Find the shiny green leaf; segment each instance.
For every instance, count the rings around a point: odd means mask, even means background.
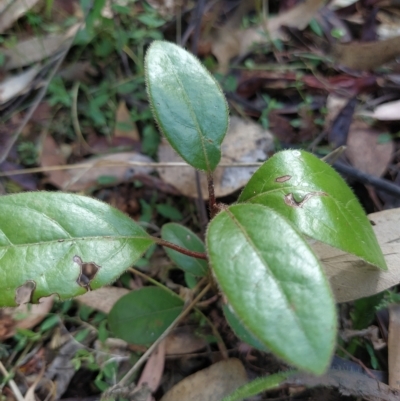
[[[242,341],[248,344],[254,348],[264,352],[270,352],[268,348],[257,339],[243,324],[240,320],[230,308],[228,305],[223,305],[223,311],[224,315],[227,321],[238,338]]]
[[[117,301],[110,312],[108,319],[109,326],[114,335],[132,344],[149,345],[155,341],[179,315],[183,309],[183,300],[159,287],[145,287],[127,294]]]
[[[239,204],[227,208],[218,214],[210,223],[206,240],[211,266],[218,283],[236,315],[247,329],[273,352],[289,363],[298,367],[321,375],[329,365],[334,346],[336,334],[336,318],[335,307],[329,285],[324,275],[319,261],[301,235],[287,220],[271,209],[261,205]]]
[[[370,223],[356,197],[339,174],[327,164],[308,152],[296,150],[288,150],[276,154],[258,169],[247,184],[239,198],[239,202],[248,202],[261,204],[270,207],[287,218],[299,229],[305,234],[310,237],[352,254],[384,270],[388,268]]]
[[[106,204],[91,198],[65,193],[31,192],[4,196],[0,196],[0,306],[13,306],[21,302],[38,302],[41,297],[57,294],[63,300],[82,294],[91,289],[98,288],[115,280],[144,253],[153,242],[150,236],[128,216]]]
[[[148,49],[145,62],[147,89],[155,120],[171,145],[184,160],[195,168],[205,171],[213,171],[219,163],[221,156],[221,144],[228,127],[228,107],[223,94],[218,84],[201,63],[192,55],[177,45],[163,41],[154,41]]]
[[[162,226],[161,235],[162,239],[173,243],[189,250],[204,253],[205,251],[205,247],[203,243],[196,234],[184,226],[174,223],[169,223]],[[208,270],[208,266],[205,260],[194,258],[180,253],[169,248],[164,247],[165,250],[170,259],[181,269],[196,276],[205,276]]]

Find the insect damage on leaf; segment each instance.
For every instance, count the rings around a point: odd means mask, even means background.
[[[17,288],[15,294],[15,302],[19,305],[30,303],[32,300],[33,294],[36,288],[36,282],[32,280],[27,280],[25,283]]]
[[[292,178],[290,175],[286,175],[279,177],[275,179],[276,182],[281,183],[288,181]]]
[[[301,201],[297,201],[294,197],[293,193],[285,194],[284,199],[285,204],[291,207],[297,208],[301,207],[311,198],[315,196],[326,196],[328,195],[324,192],[318,191],[314,192],[311,192],[306,195]]]
[[[80,272],[78,277],[76,281],[78,285],[84,288],[88,291],[92,291],[91,290],[90,284],[95,277],[101,267],[93,262],[83,262],[79,256],[75,255],[73,258],[73,262],[77,263],[80,267]]]

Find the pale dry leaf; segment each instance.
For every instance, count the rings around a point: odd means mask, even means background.
[[[273,150],[274,146],[274,139],[270,131],[263,129],[262,126],[251,121],[243,119],[239,117],[233,116],[230,121],[230,126],[221,147],[222,152],[221,163],[226,163],[239,162],[248,163],[262,161],[267,159],[269,151]],[[253,174],[257,168],[253,167],[217,167],[214,173],[215,192],[217,197],[225,196],[244,186]],[[184,195],[190,197],[196,197],[197,193],[195,175],[195,169],[189,166],[185,167],[156,168],[164,182],[174,186]],[[180,157],[164,139],[159,147],[158,156],[160,162],[180,162],[184,161]],[[208,200],[207,178],[201,174],[200,180],[203,198]]]
[[[333,122],[340,112],[345,106],[348,103],[349,99],[345,97],[339,96],[334,93],[330,93],[332,94],[329,94],[326,101],[326,105],[327,113],[324,119],[324,129],[327,130],[330,128]]]
[[[376,18],[379,23],[377,27],[377,35],[380,40],[383,40],[395,37],[400,35],[400,17],[397,13],[393,13],[388,10],[379,10],[377,14]]]
[[[358,0],[334,0],[330,2],[328,6],[332,9],[335,10],[347,7],[355,3],[357,3]]]
[[[2,13],[11,5],[14,0],[0,0],[0,13]]]
[[[2,33],[7,29],[12,26],[13,23],[22,16],[28,11],[36,4],[37,4],[39,0],[14,0],[11,2],[5,1],[5,4],[10,4],[0,13],[0,33]]]
[[[78,23],[73,26],[64,34],[51,34],[41,37],[35,37],[19,41],[13,48],[7,49],[2,49],[2,53],[4,54],[6,61],[3,67],[6,70],[23,67],[40,61],[51,56],[62,49],[63,45],[74,36],[77,31],[82,25]]]
[[[360,111],[358,114],[362,116],[370,117],[382,121],[395,121],[400,120],[400,112],[399,114],[400,106],[400,100],[397,100],[385,103],[384,103],[377,106],[372,112],[364,111]]]
[[[247,382],[247,375],[244,367],[240,360],[232,358],[214,364],[207,368],[197,372],[187,377],[178,383],[173,387],[162,397],[160,401],[219,401]]]
[[[6,77],[0,84],[0,105],[5,103],[17,96],[25,92],[30,89],[32,82],[40,69],[36,65],[19,74],[14,75]]]
[[[166,350],[165,351],[167,355],[179,355],[193,353],[205,348],[208,345],[204,337],[201,337],[195,334],[192,328],[188,327],[178,327],[166,338],[165,343]]]
[[[165,341],[161,341],[150,357],[147,361],[137,384],[139,388],[146,383],[151,392],[154,393],[158,388],[160,384],[162,377],[164,369],[165,361]],[[148,395],[147,401],[150,401],[152,395]]]
[[[79,303],[104,313],[107,314],[109,313],[115,303],[122,297],[129,293],[129,289],[118,287],[103,287],[86,293],[76,298]]]
[[[400,35],[392,38],[380,41],[357,43],[352,42],[344,44],[340,43],[335,44],[332,49],[332,56],[337,63],[345,67],[357,70],[372,70],[386,63],[395,59],[400,53]]]
[[[317,12],[326,2],[326,0],[307,0],[293,8],[269,19],[259,26],[245,29],[240,29],[240,22],[235,14],[235,25],[228,23],[217,33],[216,37],[212,39],[212,52],[217,59],[219,64],[219,68],[222,73],[228,72],[229,60],[236,56],[243,56],[249,52],[254,44],[259,44],[268,43],[272,40],[279,38],[284,39],[282,35],[281,28],[285,26],[302,30],[308,25]]]
[[[381,132],[362,121],[356,121],[351,124],[348,135],[346,146],[345,154],[353,166],[365,173],[378,177],[382,176],[387,169],[388,165],[392,159],[395,148],[394,142],[390,140],[383,143],[378,142],[379,136]]]
[[[30,304],[24,304],[14,308],[5,308],[0,310],[0,341],[4,340],[13,336],[18,328],[23,329],[31,329],[42,321],[48,314],[51,310],[54,300],[54,296],[40,298],[40,303],[32,305]]]
[[[391,305],[389,308],[389,319],[388,342],[388,353],[389,375],[389,386],[396,389],[400,389],[400,345],[399,341],[400,335],[400,305]]]
[[[116,113],[116,122],[114,132],[114,137],[128,137],[134,140],[139,142],[140,138],[138,130],[136,125],[131,116],[124,100],[121,100],[118,105]]]
[[[355,256],[331,247],[325,244],[311,241],[311,245],[313,249],[319,257],[329,280],[337,302],[347,302],[376,294],[396,285],[400,283],[400,208],[396,208],[375,213],[368,215],[385,258],[388,267],[388,271],[383,271],[366,263]]]
[[[32,384],[29,388],[24,397],[24,401],[36,401],[35,391],[44,374],[46,366],[44,365],[41,370]]]

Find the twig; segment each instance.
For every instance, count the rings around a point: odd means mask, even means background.
[[[208,284],[196,297],[182,312],[171,324],[163,333],[149,348],[136,363],[119,382],[106,392],[110,394],[117,388],[125,386],[135,373],[150,356],[158,345],[168,336],[179,322],[189,314],[189,313],[197,303],[206,293],[211,287],[211,284]]]
[[[10,378],[9,380],[8,378],[8,383],[15,396],[17,400],[18,401],[24,401],[24,398],[14,380]],[[6,369],[1,361],[0,362],[0,370],[6,379],[10,376]]]
[[[362,361],[355,357],[343,347],[339,344],[338,343],[338,348],[343,352],[352,360],[361,366],[365,371],[368,376],[373,379],[376,380],[376,378],[370,370]]]
[[[212,218],[216,215],[218,211],[218,207],[216,201],[214,186],[213,176],[211,172],[208,172],[207,175],[208,188],[209,196],[209,203],[211,218]]]
[[[199,252],[189,250],[172,243],[156,237],[152,237],[152,240],[159,245],[169,248],[186,255],[189,256],[200,259],[207,260],[208,260],[207,254]]]

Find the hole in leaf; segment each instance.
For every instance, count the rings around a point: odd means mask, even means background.
[[[32,298],[36,285],[35,281],[31,280],[27,280],[25,283],[16,289],[15,298],[15,302],[19,305],[29,303],[32,301]]]
[[[90,284],[95,277],[97,273],[101,267],[94,262],[83,262],[79,256],[75,255],[73,258],[73,262],[77,263],[80,267],[80,272],[78,277],[76,281],[78,285],[84,288],[88,291],[92,291],[91,290]]]

